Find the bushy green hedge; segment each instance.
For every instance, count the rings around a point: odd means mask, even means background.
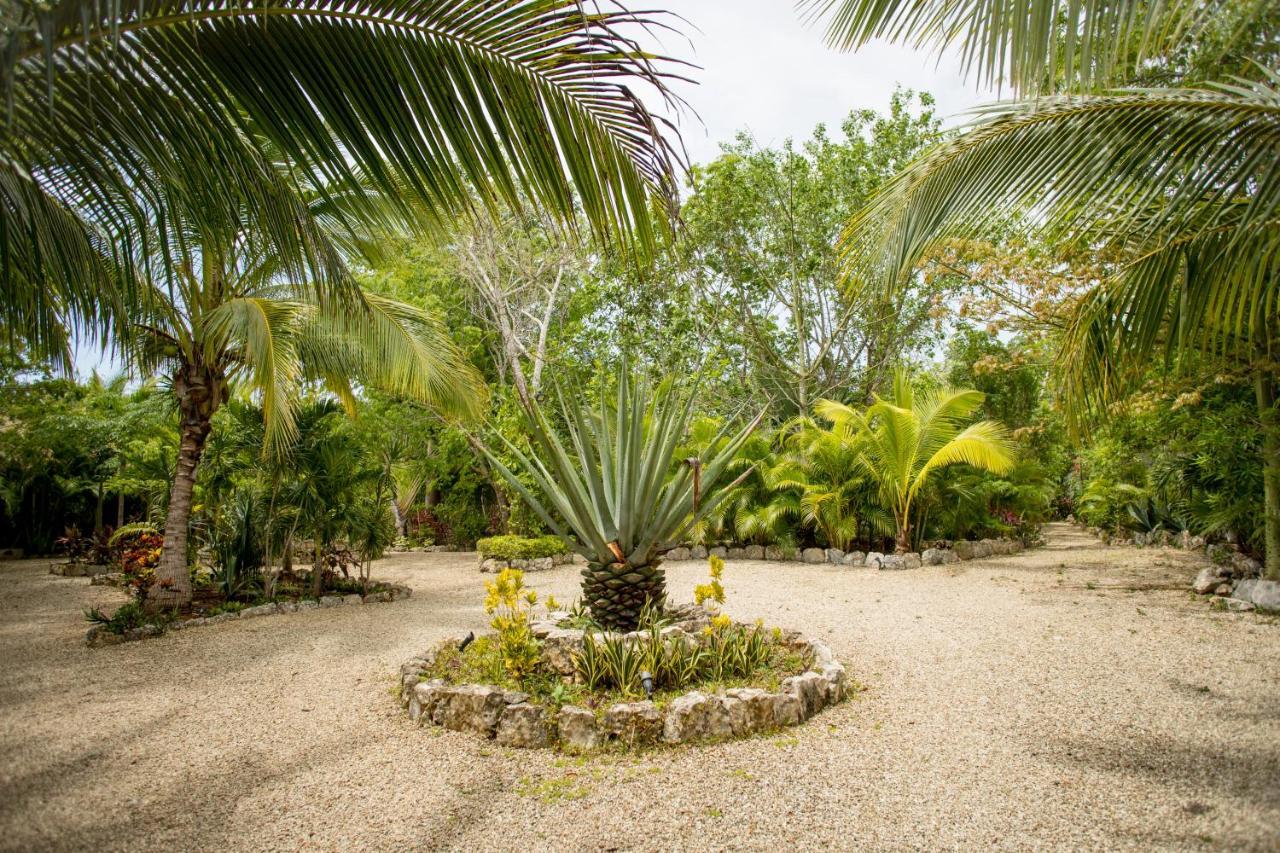
[[[531,559],[555,556],[570,550],[558,536],[546,536],[531,538],[512,535],[505,535],[479,539],[476,544],[478,550],[483,557],[509,560],[516,559]]]

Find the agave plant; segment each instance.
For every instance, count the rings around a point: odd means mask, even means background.
[[[680,459],[677,450],[691,422],[694,394],[677,392],[668,381],[652,389],[646,383],[632,381],[625,366],[618,377],[616,398],[602,393],[599,411],[589,412],[565,404],[563,394],[558,395],[568,440],[562,440],[539,405],[532,404],[526,418],[533,452],[528,456],[503,438],[517,465],[536,485],[533,490],[489,451],[485,451],[494,467],[549,527],[589,561],[583,572],[583,594],[597,622],[609,629],[634,630],[643,608],[660,606],[665,600],[665,580],[660,558],[718,505],[749,471],[722,489],[715,489],[733,459],[759,422],[760,416],[731,436],[726,425],[705,456]]]

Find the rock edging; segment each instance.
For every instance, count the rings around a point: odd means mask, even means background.
[[[985,539],[981,540],[959,540],[946,547],[930,548],[918,553],[888,554],[878,552],[844,551],[832,548],[808,548],[798,551],[788,551],[776,546],[715,546],[710,548],[703,546],[677,547],[666,554],[665,561],[701,560],[711,556],[732,560],[738,559],[837,565],[892,570],[914,569],[929,565],[940,565],[1020,552],[1026,548],[1018,539]]]
[[[574,561],[574,555],[571,551],[547,557],[522,559],[518,558],[510,559],[480,556],[478,560],[479,572],[496,574],[508,568],[516,569],[527,572],[547,571],[559,566],[569,564]]]
[[[1211,604],[1222,609],[1238,612],[1245,612],[1257,609],[1272,612],[1280,612],[1280,582],[1261,579],[1262,564],[1231,546],[1215,543],[1206,543],[1204,537],[1191,535],[1188,530],[1175,534],[1165,530],[1149,533],[1135,532],[1131,538],[1117,538],[1102,529],[1078,524],[1085,532],[1098,538],[1106,545],[1144,547],[1168,547],[1199,552],[1209,564],[1200,570],[1189,586],[1198,595],[1209,596]]]
[[[591,751],[612,744],[635,747],[718,741],[745,737],[797,725],[843,699],[847,690],[845,669],[826,644],[794,633],[789,641],[797,651],[808,650],[814,663],[806,672],[783,679],[776,693],[753,687],[729,689],[712,694],[695,689],[676,698],[663,708],[648,700],[616,703],[599,714],[585,707],[566,705],[554,711],[532,702],[527,694],[486,684],[448,684],[441,679],[421,680],[440,650],[460,641],[449,637],[401,666],[400,702],[414,722],[474,733],[511,747],[534,748],[557,746],[573,751]],[[553,623],[539,623],[534,630],[544,638],[544,657],[558,673],[573,673],[572,646],[582,641],[583,631],[561,628]]]
[[[95,625],[88,630],[85,637],[86,644],[91,647],[100,647],[141,640],[160,635],[167,631],[182,630],[239,619],[248,619],[279,614],[354,604],[370,604],[388,602],[406,599],[412,596],[411,588],[401,585],[390,585],[385,588],[364,596],[354,594],[321,596],[318,600],[306,599],[295,601],[273,602],[215,615],[175,621],[165,624],[146,624],[119,634],[109,631],[105,625]]]

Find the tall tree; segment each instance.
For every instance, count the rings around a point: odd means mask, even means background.
[[[761,395],[782,400],[792,413],[806,413],[815,400],[857,384],[868,390],[876,385],[928,314],[917,293],[901,293],[886,302],[865,291],[857,298],[843,285],[836,241],[842,227],[876,189],[938,137],[939,127],[929,95],[897,90],[885,115],[865,109],[848,115],[837,138],[820,125],[811,138],[798,145],[788,140],[778,148],[763,147],[747,134],[739,134],[719,158],[692,171],[693,191],[681,212],[688,225],[688,276],[709,304],[718,305],[722,328],[736,328],[744,380],[756,387]]]

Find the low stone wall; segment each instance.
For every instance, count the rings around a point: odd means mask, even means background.
[[[562,553],[553,556],[540,558],[520,559],[487,558],[480,554],[478,561],[480,573],[498,573],[508,568],[512,568],[527,572],[547,571],[559,566],[574,562],[574,553]]]
[[[95,625],[86,632],[86,643],[91,647],[106,646],[158,636],[167,631],[182,630],[239,619],[249,619],[273,615],[354,604],[373,604],[406,599],[412,597],[412,590],[408,586],[390,585],[386,588],[364,595],[354,594],[321,596],[318,600],[304,599],[296,601],[270,602],[238,611],[218,614],[214,616],[175,620],[166,624],[149,624],[118,634],[111,632],[103,625]]]
[[[413,721],[481,735],[506,746],[528,748],[559,746],[572,751],[589,751],[615,744],[631,747],[728,740],[798,725],[846,695],[846,672],[826,644],[793,633],[786,640],[798,650],[810,653],[812,668],[783,680],[775,692],[749,687],[710,693],[695,690],[679,696],[662,708],[650,700],[619,703],[598,711],[569,704],[553,711],[531,701],[527,694],[482,684],[451,685],[439,679],[421,680],[440,650],[461,641],[453,637],[401,665],[401,702]],[[560,627],[555,621],[535,623],[533,632],[543,640],[544,663],[566,677],[574,673],[573,654],[584,642],[585,631]],[[692,619],[666,628],[663,635],[696,637],[704,620]]]
[[[844,551],[832,548],[783,549],[777,546],[696,546],[675,548],[665,555],[666,561],[700,560],[715,555],[727,560],[757,560],[839,565],[887,570],[914,569],[926,565],[942,565],[961,561],[1015,553],[1025,550],[1020,541],[1007,539],[987,539],[975,541],[962,540],[951,543],[951,547],[931,548],[919,553],[889,554],[878,552]]]

